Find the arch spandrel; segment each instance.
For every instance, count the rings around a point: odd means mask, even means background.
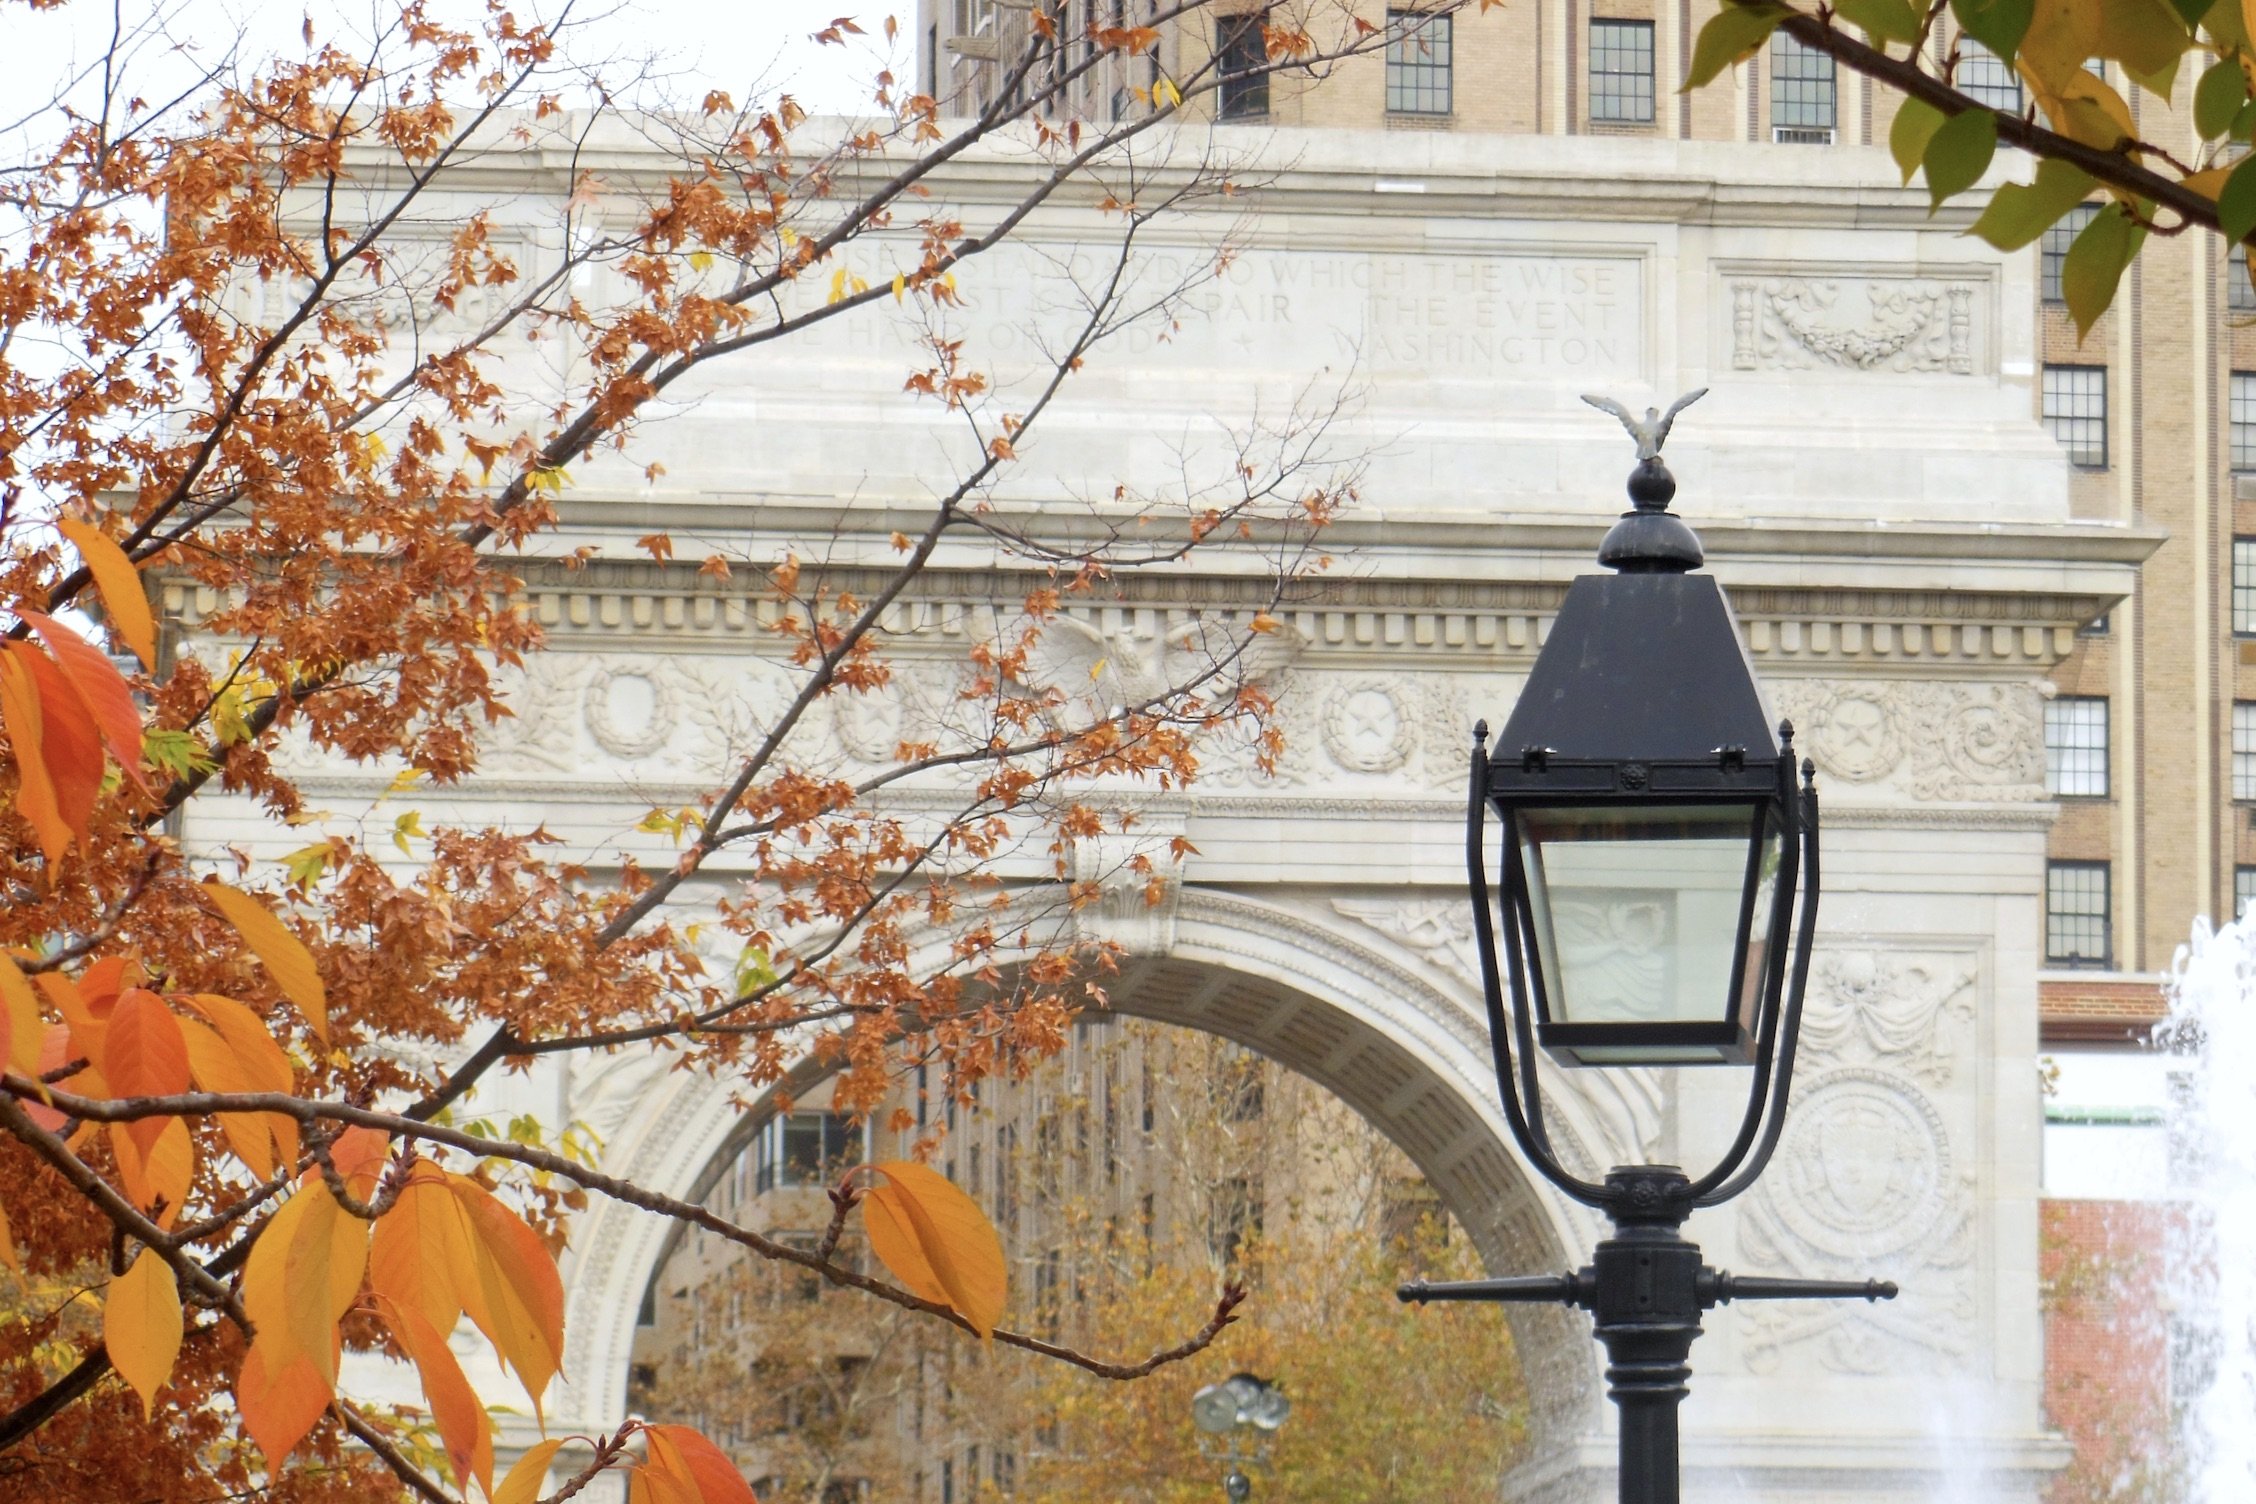
[[[1131,958],[1106,989],[1117,1012],[1225,1036],[1328,1088],[1405,1152],[1469,1235],[1491,1273],[1536,1272],[1571,1267],[1585,1257],[1596,1225],[1531,1178],[1506,1149],[1485,1036],[1473,999],[1383,952],[1286,908],[1194,889],[1183,895],[1168,953]],[[665,1251],[670,1225],[633,1207],[599,1202],[580,1217],[566,1265],[568,1393],[551,1410],[553,1427],[594,1432],[623,1418],[636,1312]],[[1507,1312],[1531,1397],[1532,1462],[1505,1489],[1508,1499],[1580,1500],[1585,1457],[1604,1425],[1598,1353],[1583,1320],[1565,1309],[1514,1306]],[[749,1123],[732,1083],[701,1074],[637,1069],[622,1058],[613,1069],[633,1072],[626,1103],[610,1102],[620,1125],[606,1144],[603,1169],[661,1194],[692,1197]]]

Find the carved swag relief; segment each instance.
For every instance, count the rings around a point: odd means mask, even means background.
[[[1774,706],[1795,723],[1800,743],[1817,765],[1822,782],[1897,789],[1918,800],[1945,802],[2034,802],[2046,799],[2041,702],[2033,685],[1912,683],[1888,681],[1821,682],[1785,680],[1769,687]]]
[[[1977,287],[1974,281],[1843,276],[1732,279],[1728,284],[1732,311],[1732,365],[1737,370],[1798,370],[1825,367],[1865,371],[1970,374],[1976,369],[1974,315]]]

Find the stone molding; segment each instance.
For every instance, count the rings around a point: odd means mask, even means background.
[[[1975,266],[1914,276],[1896,268],[1813,264],[1764,267],[1725,262],[1714,267],[1722,290],[1717,306],[1728,311],[1730,368],[1744,372],[1793,372],[1827,368],[1868,373],[1986,375],[1994,371],[1994,277],[1989,268]]]

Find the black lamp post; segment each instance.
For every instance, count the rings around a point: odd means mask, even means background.
[[[1639,462],[1627,485],[1634,504],[1604,539],[1598,560],[1618,573],[1576,578],[1492,755],[1484,722],[1475,732],[1466,848],[1492,1044],[1505,1117],[1526,1158],[1564,1194],[1608,1214],[1614,1230],[1574,1274],[1403,1286],[1401,1299],[1559,1302],[1591,1310],[1619,1417],[1622,1504],[1675,1504],[1679,1497],[1677,1419],[1702,1310],[1737,1299],[1893,1297],[1894,1284],[1735,1277],[1707,1267],[1681,1227],[1691,1212],[1735,1197],[1763,1172],[1784,1125],[1818,894],[1818,809],[1811,764],[1795,768],[1790,723],[1771,730],[1730,609],[1690,528],[1666,510],[1676,484],[1658,455],[1671,420],[1699,391],[1641,423],[1610,401],[1585,399],[1618,415],[1638,442]],[[1729,1150],[1696,1180],[1674,1165],[1615,1167],[1597,1184],[1568,1172],[1550,1144],[1535,1057],[1538,1047],[1562,1067],[1738,1065],[1750,1068],[1747,1107]],[[1500,893],[1491,901],[1486,832],[1491,809],[1499,825]]]

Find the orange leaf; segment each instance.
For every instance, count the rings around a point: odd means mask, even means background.
[[[195,1166],[193,1142],[186,1121],[175,1117],[155,1120],[162,1126],[146,1154],[127,1129],[134,1125],[124,1122],[109,1124],[109,1141],[128,1195],[141,1209],[153,1211],[160,1226],[170,1228],[177,1219],[192,1186]]]
[[[910,1291],[954,1309],[983,1337],[989,1336],[1007,1301],[1007,1268],[997,1230],[974,1201],[935,1170],[912,1162],[890,1161],[872,1165],[886,1180],[869,1188],[864,1197],[865,1221],[872,1251]]]
[[[36,1079],[40,1072],[38,1062],[44,1027],[36,994],[30,982],[13,958],[0,950],[0,1019],[0,1029],[4,1029],[5,1048],[0,1050],[0,1064],[26,1078]]]
[[[71,841],[72,831],[64,816],[44,754],[45,735],[38,690],[28,662],[38,651],[20,643],[0,642],[0,722],[7,729],[18,769],[17,812],[33,829],[49,866],[59,863]]]
[[[147,792],[140,770],[143,725],[129,685],[106,654],[80,636],[39,612],[19,609],[18,614],[35,628],[71,689],[75,692],[125,776]]]
[[[91,1007],[81,986],[62,973],[49,971],[37,975],[36,984],[61,1015],[67,1028],[70,1048],[96,1071],[102,1070],[109,1008],[99,1014]],[[69,1056],[52,1062],[42,1061],[41,1071],[50,1070],[66,1062]],[[72,1087],[81,1094],[91,1094],[78,1087]]]
[[[42,1076],[58,1069],[74,1058],[69,1027],[65,1024],[57,1023],[46,1026],[41,1041],[37,1072]],[[40,1102],[24,1101],[22,1105],[35,1124],[46,1132],[59,1132],[70,1120],[57,1110]],[[100,1095],[98,1074],[89,1070],[65,1079],[61,1082],[74,1092],[87,1095]],[[93,1077],[96,1085],[91,1087],[85,1084],[88,1077]]]
[[[151,1415],[156,1392],[168,1382],[183,1339],[182,1309],[174,1272],[157,1252],[145,1247],[124,1274],[112,1278],[104,1299],[104,1345],[114,1368],[143,1399],[145,1420]]]
[[[154,619],[136,567],[118,545],[90,523],[63,516],[55,525],[78,551],[98,589],[107,617],[118,635],[150,671],[156,667]]]
[[[473,1244],[463,1208],[447,1184],[445,1172],[427,1160],[418,1160],[410,1171],[404,1189],[373,1229],[368,1276],[371,1289],[403,1309],[415,1311],[442,1335],[451,1333],[465,1308],[458,1282],[475,1278]]]
[[[333,1392],[337,1359],[337,1325],[357,1295],[365,1268],[369,1241],[369,1225],[344,1211],[317,1176],[309,1175],[297,1193],[276,1212],[253,1246],[241,1286],[244,1307],[273,1363],[282,1368],[299,1358],[310,1364],[327,1392]]]
[[[170,1096],[186,1091],[190,1083],[188,1047],[177,1018],[155,993],[135,987],[122,993],[107,1024],[102,1065],[113,1094],[121,1098]],[[122,1124],[143,1156],[149,1155],[169,1118],[144,1118]]]
[[[229,922],[284,993],[297,1005],[324,1046],[329,1042],[325,986],[310,953],[293,932],[255,898],[208,876],[202,883],[203,893]]]
[[[40,752],[63,822],[77,837],[83,854],[90,840],[89,827],[92,810],[100,791],[105,763],[102,732],[91,708],[55,659],[29,643],[11,642],[6,645],[27,670],[39,696]]]
[[[275,1471],[325,1411],[334,1391],[307,1357],[294,1351],[275,1356],[288,1343],[261,1334],[248,1349],[235,1384],[236,1405],[245,1429],[266,1456],[270,1473]]]
[[[176,999],[198,1014],[210,1027],[183,1019],[192,1074],[203,1090],[219,1093],[288,1093],[294,1089],[294,1072],[288,1058],[254,1011],[235,1000],[212,994],[184,994]],[[299,1149],[297,1120],[280,1113],[218,1113],[221,1128],[238,1155],[262,1180],[271,1177],[277,1163],[295,1167]]]
[[[540,1441],[525,1450],[491,1497],[491,1504],[536,1504],[545,1483],[549,1466],[562,1444],[561,1438]]]
[[[343,1130],[331,1146],[331,1161],[353,1196],[365,1201],[372,1197],[385,1167],[389,1136],[379,1129],[355,1126]]]
[[[700,1504],[758,1504],[752,1490],[729,1457],[696,1429],[681,1425],[653,1425],[646,1428],[652,1440],[652,1462],[658,1462],[661,1440],[674,1454],[668,1460],[669,1470],[686,1474],[695,1487]]]
[[[668,1433],[684,1428],[645,1426],[647,1462],[633,1471],[633,1486],[629,1492],[635,1504],[704,1504],[702,1492],[695,1475]]]
[[[537,1234],[518,1216],[471,1179],[450,1173],[445,1181],[461,1203],[472,1250],[473,1277],[462,1280],[460,1291],[464,1307],[523,1383],[539,1417],[542,1393],[561,1365],[563,1346],[563,1292],[556,1266]]]
[[[378,1297],[378,1309],[420,1375],[424,1394],[447,1456],[465,1498],[474,1477],[490,1500],[493,1493],[493,1439],[491,1422],[443,1336],[417,1312]]]
[[[6,1216],[4,1208],[0,1208],[0,1261],[20,1277],[23,1273],[22,1265],[12,1237],[12,1230]]]

